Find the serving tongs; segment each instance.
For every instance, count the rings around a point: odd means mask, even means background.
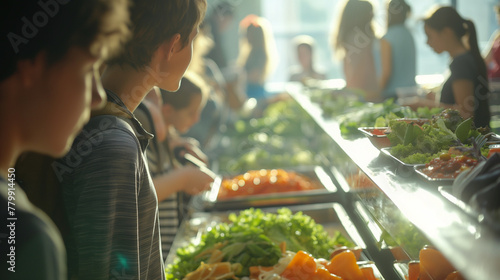
[[[188,152],[188,151],[185,147],[181,146],[173,149],[173,152],[176,159],[183,165],[191,164],[197,167],[203,172],[205,173],[212,178],[214,179],[219,176],[218,175],[210,169],[208,168],[207,164]]]

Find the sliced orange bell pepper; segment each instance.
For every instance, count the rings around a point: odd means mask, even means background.
[[[441,252],[431,247],[425,247],[420,250],[419,258],[420,260],[420,279],[425,279],[444,280],[448,275],[456,270],[450,262],[443,256]]]
[[[326,268],[324,268],[320,267],[319,269],[318,267],[314,275],[310,278],[307,280],[343,280],[340,277],[330,273]]]
[[[303,251],[299,251],[287,266],[281,275],[281,276],[285,277],[290,280],[308,280],[315,274],[316,270],[316,263],[314,258],[309,254]]]
[[[419,280],[420,270],[420,263],[417,261],[410,261],[408,265],[408,276],[407,280]]]
[[[352,251],[346,250],[334,256],[327,265],[326,267],[331,273],[339,276],[343,279],[356,280],[365,280],[364,276],[357,263],[355,255]]]

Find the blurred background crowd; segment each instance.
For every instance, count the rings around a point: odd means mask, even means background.
[[[397,98],[396,87],[401,96],[422,95],[426,93],[439,94],[441,87],[450,74],[451,55],[447,50],[438,51],[429,46],[424,27],[424,19],[429,17],[437,6],[453,6],[462,18],[473,21],[478,47],[489,70],[489,88],[496,93],[497,84],[494,72],[495,66],[493,51],[498,23],[495,7],[500,4],[494,0],[469,1],[461,0],[390,1],[380,0],[363,1],[327,0],[310,1],[300,0],[247,1],[235,0],[209,0],[205,29],[206,35],[213,41],[207,56],[218,68],[222,78],[236,94],[239,86],[240,94],[232,95],[231,108],[241,108],[245,99],[255,97],[257,101],[266,96],[266,104],[287,97],[277,94],[284,91],[283,83],[290,81],[327,80],[333,88],[351,88],[370,101],[378,102],[391,97]],[[387,46],[400,41],[405,44],[392,45],[392,51],[399,48],[399,53],[393,53],[393,65],[400,76],[394,79],[400,82],[391,83],[387,68]],[[493,129],[500,127],[497,115],[497,94],[492,94],[489,101],[493,117],[490,124]],[[344,44],[357,46],[352,57]],[[391,25],[402,25],[404,30],[392,30],[389,36]],[[391,9],[400,19],[389,20]],[[353,37],[342,39],[342,32]]]

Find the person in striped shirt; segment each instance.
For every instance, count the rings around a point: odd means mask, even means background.
[[[145,129],[155,135],[147,149],[148,166],[153,179],[159,202],[160,229],[162,242],[163,257],[166,259],[180,224],[187,213],[187,208],[191,195],[195,195],[208,188],[213,178],[198,168],[189,164],[183,165],[182,158],[177,158],[180,154],[174,154],[173,150],[180,149],[193,155],[203,162],[207,161],[206,155],[199,149],[199,143],[191,138],[183,138],[178,135],[189,130],[199,119],[200,114],[205,104],[208,93],[202,79],[193,74],[182,79],[180,89],[174,93],[163,90],[154,90],[148,94],[148,98],[141,103],[135,113],[137,117]]]

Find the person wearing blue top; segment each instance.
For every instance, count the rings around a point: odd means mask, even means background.
[[[413,36],[405,24],[406,19],[411,10],[410,6],[403,0],[391,0],[388,5],[387,16],[388,14],[388,28],[387,32],[382,38],[380,42],[381,46],[381,61],[382,71],[379,82],[382,99],[397,98],[396,92],[397,88],[412,87],[416,85],[415,79],[416,73],[416,55],[415,44]]]

